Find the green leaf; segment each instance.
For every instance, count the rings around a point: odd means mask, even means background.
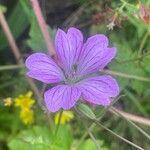
[[[88,139],[84,141],[80,146],[78,150],[97,150],[97,148],[95,144],[91,139]],[[108,150],[108,147],[107,149],[104,145],[103,147],[103,141],[97,140],[96,141],[98,144],[100,149],[104,150]]]
[[[124,62],[126,63],[121,63],[119,64],[115,63],[109,67],[114,71],[115,71],[128,74],[130,75],[134,75],[144,77],[148,77],[148,75],[146,74],[144,69],[140,66],[138,62]],[[136,80],[131,80],[126,78],[118,77],[117,80],[118,78],[121,87],[124,88],[124,87],[129,86],[133,89],[137,91],[139,93],[141,93],[145,91],[146,89],[147,91],[148,84],[145,82],[140,81]]]
[[[146,56],[142,61],[143,65],[142,65],[145,70],[150,74],[150,55]]]
[[[134,51],[130,48],[132,47],[130,43],[131,42],[126,41],[126,39],[121,39],[123,40],[116,38],[116,36],[115,35],[111,35],[111,37],[115,42],[115,47],[117,47],[117,55],[115,59],[109,66],[110,69],[114,71],[124,73],[126,74],[139,76],[144,77],[149,77],[150,74],[146,73],[144,68],[149,68],[148,62],[149,62],[147,57],[147,61],[145,57],[145,62],[140,62],[140,60],[137,60],[138,56],[136,52],[132,52]],[[119,84],[122,89],[126,87],[126,86],[130,86],[131,88],[135,90],[140,94],[147,90],[148,88],[148,84],[145,82],[140,81],[136,80],[131,80],[126,78],[118,77],[117,76],[117,80],[119,81]],[[144,63],[144,65],[141,65],[141,63]]]
[[[72,134],[70,126],[66,125],[60,125],[56,136],[53,136],[53,145],[51,145],[52,150],[61,150],[59,149],[64,150],[70,150],[71,148],[71,147],[73,140]],[[54,133],[53,131],[53,135],[55,135],[55,129],[53,129]]]
[[[21,150],[19,149],[26,150],[36,150],[51,150],[49,149],[56,150],[70,150],[70,149],[72,142],[73,139],[71,134],[70,127],[68,126],[60,126],[59,130],[58,131],[57,135],[54,139],[53,131],[54,133],[55,129],[51,130],[49,128],[45,127],[38,126],[34,126],[33,128],[27,130],[21,131],[14,139],[14,137],[9,141],[8,145],[10,149],[11,150]]]
[[[43,36],[41,32],[41,30],[37,21],[37,19],[34,12],[33,11],[31,7],[31,4],[30,6],[28,1],[30,0],[23,0],[25,1],[20,1],[21,4],[28,19],[31,24],[29,34],[29,38],[26,42],[27,44],[32,50],[37,51],[47,51],[47,49]],[[49,33],[51,38],[52,36],[52,39],[54,39],[56,31],[55,29],[53,30],[49,27],[48,28]]]
[[[27,44],[32,50],[37,51],[47,51],[47,48],[42,34],[38,24],[36,20],[33,20],[31,26],[29,34],[30,38],[27,40]],[[54,37],[55,33],[55,30],[53,30],[49,27],[48,26],[48,30],[49,32],[51,37]]]
[[[22,34],[29,24],[29,23],[25,14],[21,6],[20,1],[16,1],[18,2],[16,3],[14,8],[13,8],[10,13],[8,9],[8,14],[10,14],[7,18],[8,24],[13,35],[16,40],[21,34]],[[8,42],[4,35],[3,31],[1,29],[0,32],[0,42],[1,42],[0,46],[0,50],[6,48],[8,46]]]
[[[82,103],[81,103],[77,105],[77,109],[86,116],[92,119],[96,119],[96,117],[94,113],[90,108],[90,107]]]
[[[17,137],[12,139],[9,143],[8,145],[10,149],[11,150],[21,150],[19,149],[26,150],[33,150],[37,148],[39,150],[44,150],[42,149],[48,150],[50,147],[50,138],[51,140],[50,134],[51,134],[49,129],[48,128],[35,126],[31,129],[22,131]]]

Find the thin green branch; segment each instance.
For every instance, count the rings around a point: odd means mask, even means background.
[[[10,70],[19,69],[24,67],[24,65],[6,65],[4,66],[0,66],[0,71]]]
[[[134,97],[136,96],[132,94],[128,89],[124,89],[124,91],[126,95],[129,99],[130,100],[131,100],[136,107],[137,107],[138,111],[142,113],[142,115],[146,116],[146,117],[150,116],[148,114],[139,102],[140,101],[136,98],[138,97]]]
[[[139,76],[126,74],[124,73],[111,70],[106,69],[101,71],[100,72],[108,74],[117,76],[129,79],[132,79],[146,82],[150,82],[150,78],[143,77]]]
[[[121,65],[125,63],[128,63],[137,61],[141,60],[146,57],[150,55],[150,52],[148,52],[136,58],[125,60],[118,63]]]
[[[147,30],[143,38],[139,47],[138,54],[138,56],[141,56],[142,55],[142,51],[149,36],[149,32]]]
[[[95,144],[97,148],[97,150],[101,150],[100,146],[97,141],[95,137],[91,131],[92,130],[88,130],[90,129],[85,125],[85,127],[89,135]]]
[[[62,109],[59,115],[58,122],[58,123],[56,127],[54,137],[55,137],[56,137],[58,132],[61,121],[62,116],[63,112],[63,111]],[[54,139],[55,139],[55,138],[54,138]]]

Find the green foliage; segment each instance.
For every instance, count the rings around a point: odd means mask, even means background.
[[[8,147],[9,145],[10,150],[21,150],[19,149],[26,150],[47,150],[51,149],[54,150],[70,150],[71,145],[73,140],[72,137],[69,126],[60,126],[56,138],[53,133],[54,129],[55,131],[54,127],[53,130],[50,130],[50,128],[38,126],[35,126],[30,129],[25,130],[20,132],[17,136],[12,138],[9,142]]]
[[[88,139],[84,141],[80,146],[78,150],[97,150],[97,146],[95,144],[91,139]],[[109,149],[102,144],[105,142],[98,140],[96,141],[99,147],[103,150],[107,150]]]
[[[89,106],[86,105],[82,103],[81,103],[77,105],[77,109],[86,116],[92,119],[95,119],[96,117],[94,113]]]
[[[1,5],[0,6],[0,12],[4,13],[8,10],[7,9],[5,6]]]
[[[7,18],[8,24],[12,33],[16,40],[22,33],[23,33],[29,24],[29,23],[25,14],[21,6],[20,1],[18,1],[15,5],[15,6],[9,13],[9,9],[8,12],[9,16]],[[4,34],[2,30],[0,30],[0,50],[1,50],[7,47],[8,46],[8,42],[6,38],[4,38]]]
[[[47,49],[45,42],[43,38],[43,36],[40,29],[38,24],[36,20],[33,20],[31,24],[29,35],[31,37],[27,40],[27,44],[32,50],[37,51],[45,51],[46,53]],[[48,26],[48,30],[49,32],[51,37],[54,37],[55,33],[55,30],[53,30],[49,27]]]
[[[110,65],[110,69],[114,70],[115,71],[131,75],[139,76],[144,77],[149,77],[150,73],[146,72],[145,68],[146,70],[147,67],[148,70],[148,63],[150,64],[149,60],[148,62],[148,57],[144,57],[142,62],[141,60],[137,54],[137,52],[134,52],[131,48],[131,44],[124,39],[121,40],[116,38],[115,39],[116,35],[112,34],[111,37],[114,41],[118,51],[117,52],[117,56],[115,61]],[[129,86],[131,87],[139,93],[142,93],[147,90],[150,86],[146,82],[142,82],[137,80],[123,79],[120,77],[118,77],[119,82],[121,87],[123,88],[127,86]]]
[[[34,13],[32,9],[31,8],[29,1],[30,0],[25,0],[20,2],[25,13],[25,14],[27,17],[30,23],[29,39],[26,42],[27,45],[34,51],[39,52],[37,51],[42,51],[46,52],[47,50],[47,49],[43,36],[41,32],[41,30],[37,21],[37,18],[36,18]],[[52,38],[53,39],[54,39],[56,31],[51,29],[49,26],[47,26],[49,33]]]
[[[45,149],[48,150],[50,147],[50,138],[49,133],[50,135],[50,131],[49,129],[44,127],[45,128],[43,128],[36,126],[31,129],[23,131],[16,137],[11,140],[10,140],[9,144],[8,144],[11,150],[21,150],[19,149],[25,150],[32,149],[30,150],[36,149],[41,150]]]

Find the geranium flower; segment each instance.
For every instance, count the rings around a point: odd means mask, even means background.
[[[83,39],[83,34],[77,29],[73,27],[69,28],[67,33],[60,29],[57,32],[55,42],[56,53],[58,60],[56,63],[50,56],[43,53],[37,53],[30,55],[27,59],[25,63],[29,70],[27,74],[30,77],[46,83],[46,84],[57,83],[54,87],[48,90],[44,94],[44,98],[48,111],[55,112],[62,108],[67,110],[73,107],[80,98],[91,103],[99,105],[106,106],[110,104],[112,97],[116,97],[119,93],[119,88],[117,83],[115,79],[108,75],[103,75],[99,76],[98,74],[99,70],[101,70],[115,57],[116,53],[116,48],[113,47],[111,48],[108,47],[108,38],[102,34],[98,34],[91,37],[87,39],[87,40],[84,44]]]

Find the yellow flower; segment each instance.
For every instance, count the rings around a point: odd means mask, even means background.
[[[22,109],[20,113],[20,118],[24,124],[29,125],[27,124],[32,124],[34,121],[34,114],[32,110],[28,109]]]
[[[15,101],[15,105],[16,107],[20,107],[21,109],[20,114],[20,118],[24,124],[29,125],[27,124],[32,124],[34,121],[34,113],[32,109],[31,108],[35,102],[35,100],[31,98],[32,96],[32,92],[30,91],[28,92],[24,95],[18,95],[20,96],[16,98]]]
[[[65,124],[66,122],[70,122],[74,117],[74,115],[72,111],[63,111],[61,116],[60,123],[61,124]],[[54,120],[56,125],[60,122],[59,121],[60,112],[56,113],[56,115],[54,116]]]
[[[10,97],[8,97],[4,99],[4,106],[9,107],[13,104],[12,98]]]
[[[28,92],[24,95],[20,95],[19,97],[15,99],[15,106],[18,107],[19,107],[24,110],[25,109],[30,109],[34,103],[36,101],[30,97],[32,97],[32,92],[30,91]]]

